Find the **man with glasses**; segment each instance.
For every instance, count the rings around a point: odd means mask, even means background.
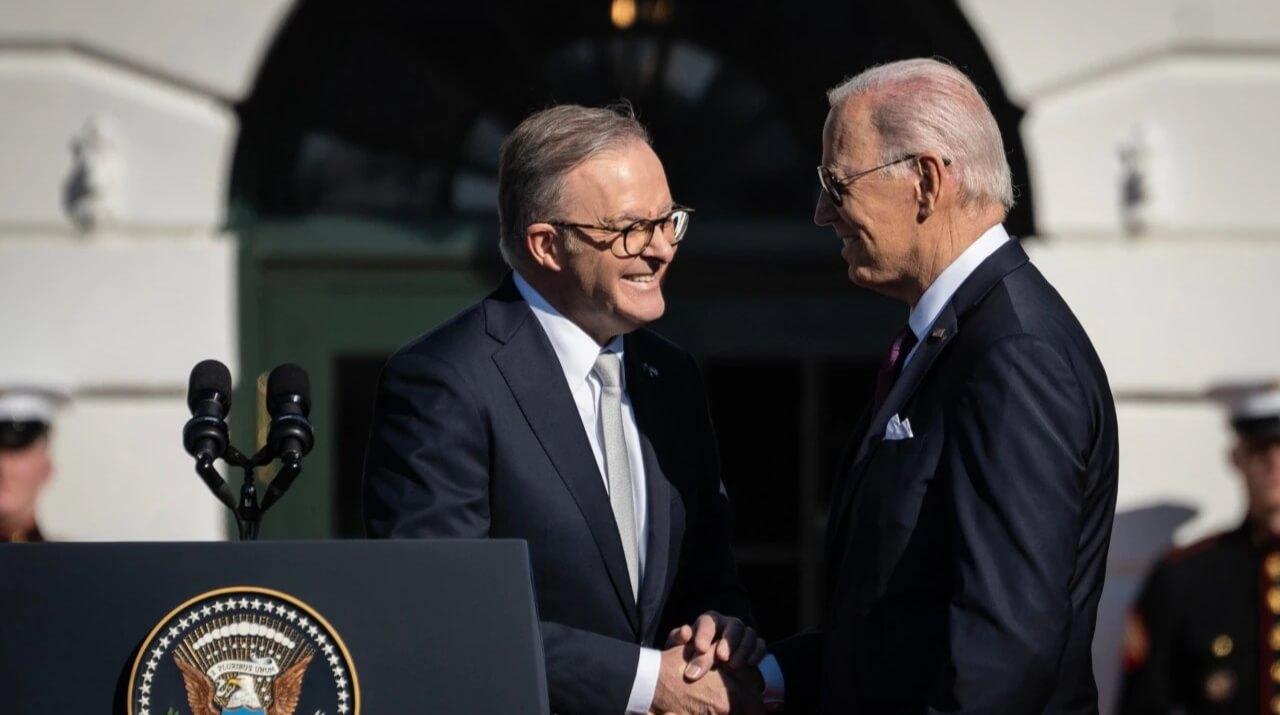
[[[1105,373],[1084,331],[1068,308],[1001,225],[1014,197],[999,129],[979,91],[963,73],[940,61],[918,58],[872,68],[830,90],[819,174],[822,187],[813,219],[840,239],[850,281],[906,303],[908,319],[886,352],[873,397],[837,473],[827,526],[829,610],[824,629],[776,645],[786,710],[831,713],[1085,713],[1098,711],[1090,649],[1104,573],[1117,489],[1116,416]]]
[[[36,522],[37,503],[40,494],[52,478],[53,466],[49,445],[49,434],[55,411],[67,399],[60,391],[23,384],[0,387],[0,543],[40,542],[45,540]]]
[[[560,105],[529,116],[503,141],[499,173],[500,249],[512,272],[488,298],[395,353],[383,371],[365,470],[365,519],[370,537],[522,538],[528,541],[539,608],[552,710],[561,713],[737,712],[760,708],[756,666],[763,654],[730,551],[727,504],[700,374],[691,356],[643,327],[666,310],[661,286],[689,226],[692,210],[673,202],[661,162],[650,147],[646,130],[628,112]],[[688,663],[684,646],[656,649],[659,639],[696,625],[696,645],[715,656]]]

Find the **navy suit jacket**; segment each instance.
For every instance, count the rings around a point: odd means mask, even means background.
[[[1091,713],[1098,709],[1090,652],[1116,501],[1118,452],[1115,408],[1103,368],[1082,326],[1013,240],[985,260],[958,289],[876,413],[865,418],[838,473],[828,525],[827,554],[832,593],[826,628],[779,643],[775,650],[783,670],[789,712],[858,713]],[[884,441],[886,423],[895,414],[909,420],[914,438]]]
[[[648,330],[638,330],[624,337],[626,381],[640,436],[646,476],[649,534],[645,571],[637,599],[632,593],[620,539],[604,483],[560,365],[547,336],[508,276],[495,294],[395,353],[383,369],[365,467],[364,507],[367,532],[373,538],[493,537],[526,539],[530,552],[553,710],[560,712],[623,713],[636,673],[640,645],[660,647],[668,631],[712,609],[750,621],[748,602],[730,552],[727,499],[720,486],[719,463],[700,374],[691,356]]]

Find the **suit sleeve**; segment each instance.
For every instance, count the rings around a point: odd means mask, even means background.
[[[1173,684],[1172,661],[1173,605],[1170,601],[1167,570],[1162,563],[1153,572],[1128,617],[1122,659],[1124,674],[1123,687],[1119,710],[1122,715],[1161,715],[1173,711],[1177,704]]]
[[[460,374],[444,361],[426,356],[396,355],[387,363],[381,378],[365,465],[364,486],[366,531],[371,538],[486,538],[489,531],[489,442],[487,425]]]
[[[449,364],[435,357],[405,354],[392,357],[382,374],[365,466],[364,503],[366,532],[370,538],[487,538],[490,530],[489,492],[491,435],[482,409],[462,375]],[[624,713],[640,657],[639,645],[548,621],[540,622],[551,707],[561,713],[598,712]]]
[[[954,592],[949,608],[948,648],[952,665],[934,692],[953,693],[947,712],[1042,712],[1053,692],[1058,664],[1066,646],[1073,612],[1070,589],[1085,495],[1085,464],[1092,450],[1093,421],[1079,385],[1067,363],[1046,343],[1030,336],[1016,335],[999,340],[980,356],[947,417],[946,434],[951,443],[943,458],[950,460],[950,488],[955,524]]]
[[[712,610],[741,619],[749,626],[755,626],[748,596],[740,581],[731,544],[730,503],[722,481],[719,453],[708,407],[705,387],[697,363],[689,356],[689,394],[694,412],[691,443],[699,454],[701,469],[696,510],[687,516],[686,539],[686,553],[682,566],[683,572],[677,585],[680,600],[667,613],[676,615],[667,626],[672,627],[691,622],[703,613]],[[666,631],[658,632],[658,639],[665,641]]]

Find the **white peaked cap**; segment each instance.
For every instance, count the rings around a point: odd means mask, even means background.
[[[0,422],[37,422],[51,424],[57,411],[69,401],[69,396],[61,389],[47,386],[33,385],[0,385]]]
[[[1221,402],[1227,409],[1233,428],[1244,437],[1280,434],[1280,380],[1224,383],[1211,389],[1208,396]]]

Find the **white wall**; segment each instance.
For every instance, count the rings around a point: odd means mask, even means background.
[[[64,204],[66,187],[73,170],[72,141],[92,119],[100,122],[110,134],[111,149],[104,151],[102,162],[116,168],[114,180],[105,180],[115,197],[114,224],[137,231],[177,230],[183,231],[216,229],[225,219],[226,184],[235,138],[235,116],[229,108],[205,96],[147,77],[122,71],[102,61],[68,50],[32,50],[0,53],[0,93],[8,107],[21,107],[23,111],[6,113],[4,131],[0,133],[0,153],[9,169],[0,173],[0,215],[7,224],[56,232],[68,229]]]
[[[226,527],[223,510],[193,472],[191,459],[181,447],[181,428],[189,416],[184,400],[82,395],[61,417],[52,445],[57,470],[42,502],[41,529],[53,540],[131,540],[154,539],[195,540],[223,538]]]
[[[0,5],[0,105],[10,109],[0,116],[0,336],[0,382],[45,382],[70,390],[74,401],[54,429],[57,475],[42,504],[39,517],[45,530],[59,539],[218,539],[226,536],[223,508],[203,488],[181,446],[187,372],[196,361],[212,356],[236,368],[236,238],[224,233],[228,183],[238,124],[231,104],[245,97],[291,0],[13,0]]]
[[[1055,3],[1049,0],[959,0],[961,6],[995,64],[1009,97],[1024,107],[1076,85],[1084,86],[1125,68],[1144,64],[1159,56],[1197,54],[1243,55],[1274,51],[1280,40],[1280,6],[1270,0],[1081,0]]]
[[[1278,223],[1274,189],[1263,172],[1280,147],[1267,139],[1274,131],[1274,118],[1280,111],[1280,55],[1185,55],[1161,56],[1139,66],[1127,67],[1034,101],[1022,125],[1036,199],[1036,215],[1039,231],[1053,235],[1115,234],[1123,230],[1118,203],[1123,169],[1118,154],[1138,131],[1144,135],[1146,202],[1143,215],[1149,232],[1163,236],[1186,235],[1195,240],[1225,236],[1273,237]]]

